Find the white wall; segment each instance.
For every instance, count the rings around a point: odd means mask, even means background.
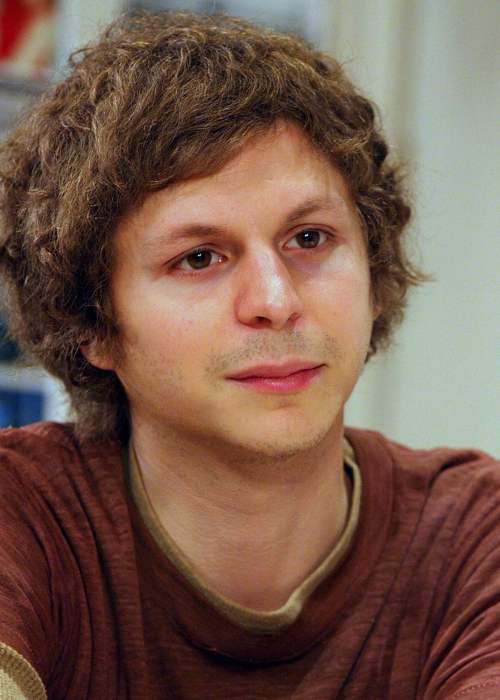
[[[56,27],[56,53],[54,78],[56,81],[62,77],[69,54],[76,49],[95,39],[100,31],[126,8],[127,0],[59,0],[58,5]],[[61,382],[41,370],[36,369],[19,371],[13,367],[4,371],[2,377],[4,382],[11,382],[13,386],[29,387],[33,384],[43,388],[47,397],[44,410],[44,420],[67,420],[70,415],[69,400]]]
[[[95,39],[101,30],[121,13],[127,7],[127,0],[59,0],[57,14],[56,43],[56,80],[60,77],[59,73],[63,69],[69,55],[73,51],[83,46],[87,43]]]
[[[408,314],[392,353],[368,366],[347,411],[348,423],[376,428],[403,442],[421,447],[443,444],[477,446],[498,454],[500,450],[500,344],[499,285],[500,241],[498,219],[500,182],[497,164],[499,99],[498,68],[494,63],[500,41],[500,4],[494,0],[443,0],[439,2],[403,0],[338,0],[333,7],[330,40],[335,56],[349,61],[348,72],[381,106],[390,139],[411,164],[415,194],[416,219],[412,230],[424,267],[438,279],[413,294]]]
[[[351,76],[379,104],[390,142],[410,164],[416,198],[416,216],[413,232],[425,268],[438,278],[413,294],[408,314],[393,351],[370,362],[347,410],[348,423],[375,428],[402,442],[422,447],[440,444],[479,446],[497,454],[500,450],[500,351],[500,334],[498,269],[500,258],[500,245],[495,203],[499,193],[499,178],[495,160],[496,116],[499,112],[494,55],[499,42],[500,4],[495,0],[313,0],[309,6],[309,33],[325,48],[344,61]],[[61,0],[57,62],[60,69],[70,51],[88,41],[125,6],[125,0]]]

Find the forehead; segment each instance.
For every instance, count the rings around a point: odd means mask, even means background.
[[[128,238],[127,233],[153,242],[159,233],[164,239],[172,229],[197,223],[218,226],[225,221],[229,226],[252,218],[256,223],[264,212],[267,223],[275,216],[277,220],[284,212],[318,209],[323,205],[336,209],[339,216],[354,212],[348,187],[342,175],[326,156],[316,148],[300,128],[287,122],[278,122],[266,133],[249,137],[237,153],[218,171],[209,175],[182,180],[161,190],[146,195],[140,205],[124,217],[117,230],[118,238]]]
[[[220,192],[226,196],[239,190],[256,191],[262,194],[267,185],[272,186],[306,187],[308,183],[312,187],[330,184],[333,179],[345,197],[349,191],[339,172],[321,151],[313,145],[308,136],[297,126],[288,122],[279,121],[263,134],[250,136],[221,169],[207,176],[195,177],[181,181],[168,188],[172,201],[207,192]]]

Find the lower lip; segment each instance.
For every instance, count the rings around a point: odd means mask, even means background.
[[[299,371],[285,377],[252,377],[241,379],[232,379],[230,380],[246,388],[262,392],[273,393],[292,393],[307,388],[311,383],[319,374],[323,366]]]

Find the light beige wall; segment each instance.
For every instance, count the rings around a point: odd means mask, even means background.
[[[56,53],[55,80],[60,78],[69,55],[73,51],[94,39],[102,28],[120,14],[126,6],[126,0],[59,0],[56,29]],[[43,418],[49,420],[67,420],[70,414],[68,397],[61,383],[43,371],[36,369],[19,369],[8,367],[0,370],[3,385],[27,389],[35,387],[44,391],[46,398]]]
[[[330,39],[332,53],[346,61],[352,77],[380,104],[390,140],[410,164],[415,194],[416,217],[412,232],[425,267],[438,278],[413,295],[407,317],[392,353],[369,366],[346,411],[348,422],[382,430],[394,438],[416,446],[443,444],[478,446],[498,454],[500,450],[500,290],[498,281],[500,264],[498,137],[499,92],[498,61],[500,4],[494,0],[443,0],[439,2],[400,0],[338,0],[332,4]]]
[[[426,268],[437,276],[437,281],[413,295],[408,315],[393,352],[370,363],[348,407],[347,422],[382,430],[394,438],[416,446],[443,444],[478,446],[499,453],[500,333],[498,272],[500,253],[497,207],[499,184],[495,147],[499,145],[495,130],[498,111],[498,68],[494,64],[495,50],[499,44],[500,4],[494,0],[315,0],[310,23],[320,44],[346,62],[351,76],[380,105],[390,142],[411,164],[417,211],[413,232]],[[99,29],[122,10],[126,0],[62,0],[59,31],[60,65],[70,50],[93,38]],[[317,22],[318,13],[325,16],[324,22]]]
[[[127,6],[127,0],[59,0],[58,4],[56,50],[56,75],[63,68],[70,53],[96,38],[97,34],[111,21],[117,17]]]

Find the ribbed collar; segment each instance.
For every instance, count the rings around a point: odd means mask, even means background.
[[[305,601],[323,580],[338,567],[350,549],[359,519],[359,512],[361,500],[361,476],[351,447],[345,440],[344,451],[344,466],[352,484],[348,515],[346,523],[340,537],[331,551],[312,573],[295,589],[284,604],[278,609],[267,612],[259,611],[244,607],[211,589],[189,560],[179,548],[162,525],[153,508],[144,486],[142,474],[131,442],[128,450],[130,482],[133,498],[144,521],[161,550],[190,583],[213,607],[234,624],[254,633],[278,633],[288,627],[296,620],[303,608]]]
[[[142,546],[147,550],[141,554],[152,559],[148,571],[159,579],[173,607],[170,612],[179,630],[194,646],[249,663],[268,662],[293,658],[303,653],[326,634],[333,623],[332,616],[343,601],[338,595],[349,591],[351,584],[358,583],[358,576],[377,559],[382,544],[359,541],[359,523],[363,518],[362,474],[350,444],[346,439],[344,453],[345,469],[352,481],[351,499],[347,522],[339,540],[324,560],[291,595],[283,606],[271,612],[256,611],[239,605],[210,588],[161,525],[147,495],[140,470],[132,450],[126,454],[129,489],[135,512],[135,524]],[[358,543],[364,551],[363,561],[349,565]],[[384,539],[388,518],[381,512],[379,537]],[[375,488],[388,486],[386,478]],[[389,487],[386,494],[390,501],[393,492]],[[346,572],[346,567],[351,570],[352,581]]]

